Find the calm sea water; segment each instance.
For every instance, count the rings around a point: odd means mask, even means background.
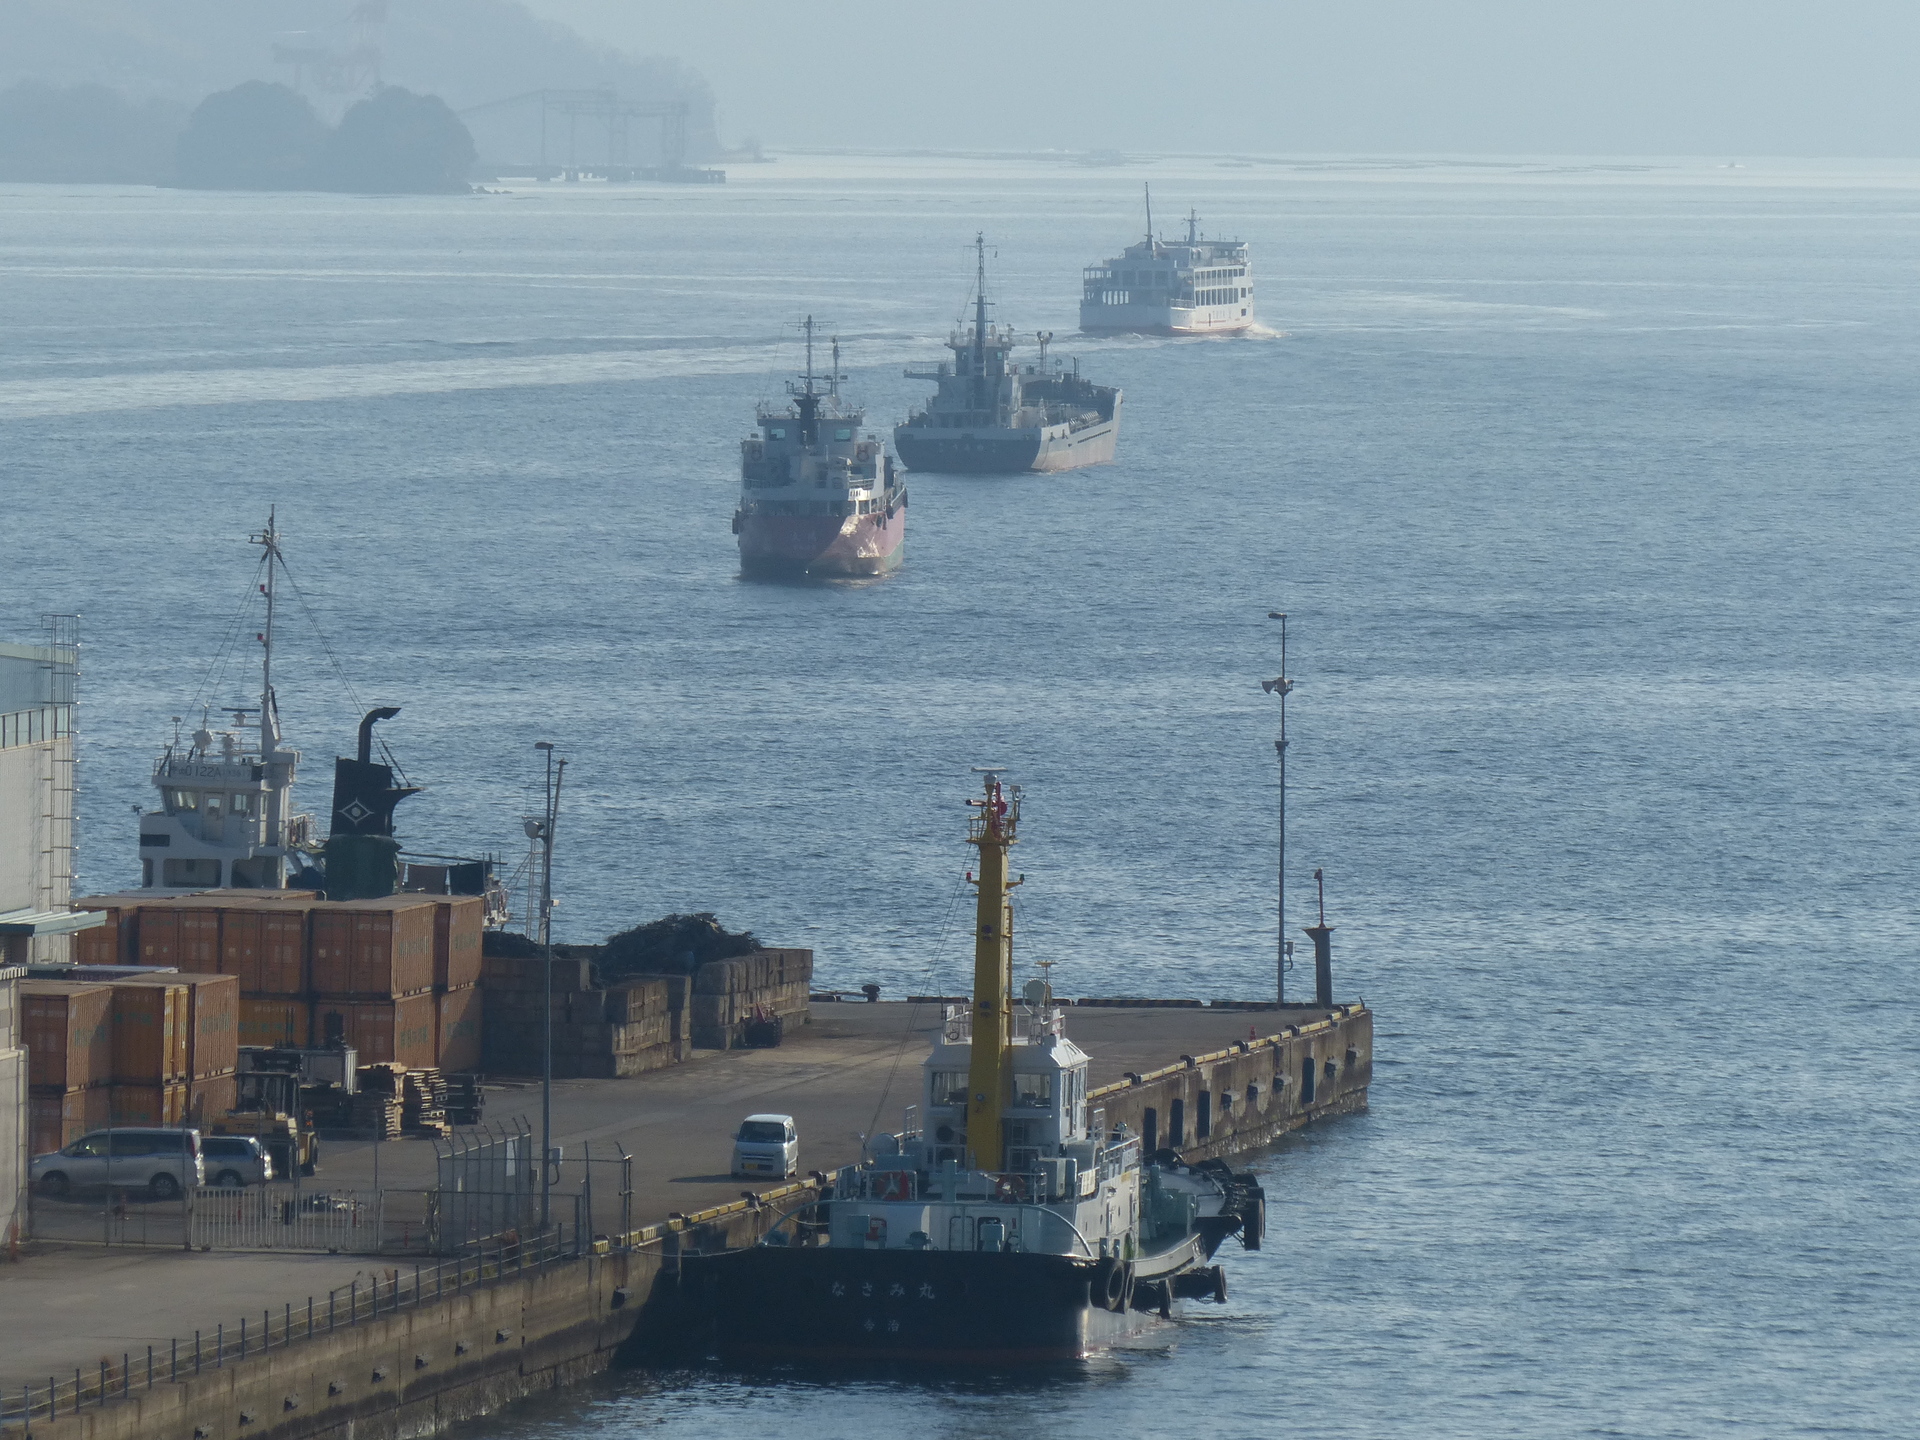
[[[1039,165],[845,160],[758,167],[711,192],[558,187],[452,200],[224,196],[50,187],[0,190],[0,630],[28,639],[43,609],[85,613],[82,887],[121,888],[138,870],[132,813],[171,717],[246,698],[248,532],[277,504],[295,574],[352,691],[293,605],[278,680],[314,803],[363,703],[405,706],[384,731],[424,794],[402,810],[412,844],[519,856],[537,738],[570,754],[558,869],[563,933],[586,940],[669,910],[699,909],[816,952],[827,984],[960,985],[968,960],[950,919],[970,765],[1005,763],[1027,787],[1021,948],[1068,993],[1264,994],[1272,983],[1272,608],[1292,612],[1292,887],[1325,868],[1341,990],[1380,1012],[1375,1107],[1263,1157],[1275,1214],[1267,1251],[1229,1258],[1233,1303],[1190,1310],[1159,1344],[1044,1377],[621,1376],[486,1424],[487,1435],[1011,1433],[1043,1427],[1344,1437],[1913,1435],[1920,1406],[1920,1097],[1913,895],[1918,683],[1914,445],[1920,171],[1895,167],[1180,165],[1093,171]],[[880,583],[780,587],[739,581],[729,527],[738,437],[800,359],[792,322],[810,311],[843,337],[849,384],[888,425],[926,388],[899,367],[931,355],[966,297],[975,229],[989,233],[1002,321],[1045,330],[1128,396],[1119,465],[1069,476],[914,480],[906,568]],[[1079,269],[1132,237],[1146,175],[1160,204],[1252,241],[1269,336],[1235,341],[1071,341]],[[231,629],[239,659],[206,676]]]

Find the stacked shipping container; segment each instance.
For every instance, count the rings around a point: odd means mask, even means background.
[[[29,1110],[29,1142],[35,1155],[59,1148],[109,1120],[113,1058],[111,1015],[112,992],[108,986],[30,980],[22,982],[20,993],[22,1039],[28,1051]]]
[[[77,908],[100,909],[110,917],[83,957],[96,964],[132,964],[214,970],[238,982],[234,1029],[236,1044],[322,1046],[338,1041],[357,1048],[362,1064],[393,1061],[415,1068],[472,1069],[480,1063],[481,1008],[477,991],[485,903],[478,897],[405,894],[365,901],[323,902],[308,892],[227,891],[169,898],[130,892],[74,902]]]

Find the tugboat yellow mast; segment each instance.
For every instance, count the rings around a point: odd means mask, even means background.
[[[1009,879],[1008,850],[1015,843],[1019,811],[1019,786],[1002,786],[996,772],[985,771],[984,798],[967,802],[978,810],[969,825],[969,842],[979,848],[975,955],[967,1136],[975,1169],[996,1173],[1005,1169],[1003,1116],[1011,1097],[1011,890],[1017,882]]]

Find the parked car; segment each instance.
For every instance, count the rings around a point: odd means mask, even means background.
[[[128,1127],[92,1132],[58,1151],[33,1158],[29,1177],[42,1193],[55,1199],[76,1190],[105,1188],[144,1190],[155,1200],[175,1199],[187,1188],[205,1184],[206,1172],[199,1131],[193,1129]]]
[[[275,1172],[272,1157],[260,1140],[253,1136],[215,1135],[202,1136],[201,1151],[209,1183],[215,1186],[237,1188],[253,1184],[266,1184],[274,1178]]]
[[[788,1178],[798,1174],[799,1152],[796,1128],[792,1116],[780,1114],[757,1114],[746,1117],[736,1134],[732,1162],[732,1175],[739,1178],[760,1177]]]

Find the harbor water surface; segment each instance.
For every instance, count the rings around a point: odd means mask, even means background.
[[[1372,1113],[1295,1138],[1260,1160],[1272,1206],[1267,1249],[1228,1257],[1231,1303],[1191,1306],[1149,1346],[1042,1376],[619,1375],[485,1423],[498,1436],[1012,1434],[1047,1428],[1349,1437],[1910,1435],[1920,1404],[1920,1024],[1913,899],[1920,681],[1914,468],[1920,170],[1792,164],[1172,164],[1099,170],[1041,163],[794,159],[695,190],[504,184],[505,194],[424,199],[196,194],[65,186],[0,188],[1,632],[29,640],[40,611],[83,611],[81,889],[135,882],[135,808],[172,717],[249,699],[251,530],[277,504],[293,572],[347,678],[340,680],[295,603],[275,678],[312,807],[365,705],[405,707],[382,731],[422,794],[401,815],[410,845],[520,857],[539,738],[571,755],[555,868],[562,936],[586,941],[667,911],[698,909],[818,954],[822,984],[951,991],[967,976],[961,807],[975,764],[1005,764],[1027,789],[1016,963],[1049,959],[1061,993],[1262,997],[1274,984],[1272,608],[1292,613],[1290,889],[1295,932],[1323,867],[1340,992],[1380,1014]],[[811,312],[842,337],[849,385],[884,429],[926,390],[900,367],[934,357],[967,296],[973,231],[987,231],[998,314],[1127,392],[1119,464],[1054,477],[913,477],[904,568],[879,582],[779,586],[741,581],[730,530],[740,435],[800,359],[793,321]],[[1071,340],[1081,269],[1131,236],[1144,176],[1161,202],[1252,243],[1263,335],[1235,341]]]

